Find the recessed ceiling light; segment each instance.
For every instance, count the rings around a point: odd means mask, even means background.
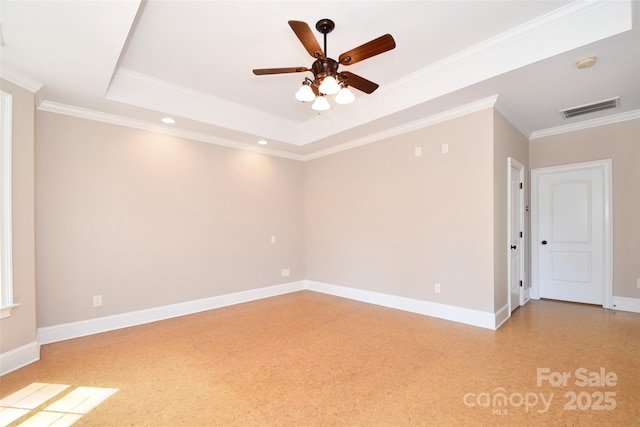
[[[593,66],[596,62],[596,58],[595,56],[591,56],[578,60],[576,63],[577,68],[580,69],[588,68]]]
[[[258,144],[263,145],[267,145],[268,143],[268,141],[264,140],[260,140],[259,139]]]
[[[165,117],[161,119],[162,122],[168,124],[174,124],[175,122],[175,120],[169,117]]]

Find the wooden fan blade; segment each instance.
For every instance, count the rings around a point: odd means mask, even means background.
[[[274,74],[293,73],[311,71],[305,67],[289,67],[287,68],[280,68],[258,69],[254,69],[253,72],[256,75],[264,75]]]
[[[368,94],[370,94],[376,90],[380,86],[375,83],[348,71],[344,71],[339,73],[339,74],[342,79],[347,85],[357,89]]]
[[[339,56],[339,63],[345,65],[351,65],[355,63],[393,49],[397,46],[393,38],[390,34],[386,34],[380,37],[344,53]]]
[[[290,20],[288,22],[290,26],[309,54],[316,59],[320,59],[324,58],[324,54],[321,47],[313,33],[308,24],[302,21],[298,21]]]

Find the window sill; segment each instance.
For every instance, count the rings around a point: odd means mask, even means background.
[[[0,319],[1,319],[12,316],[11,315],[11,310],[21,304],[17,303],[16,304],[8,305],[9,306],[0,307]]]

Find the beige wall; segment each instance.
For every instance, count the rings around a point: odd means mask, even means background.
[[[381,141],[306,162],[306,227],[307,279],[489,312],[494,312],[494,247],[493,194],[494,190],[493,111],[489,109]],[[449,154],[442,154],[440,146],[446,142],[449,146]],[[414,157],[414,148],[422,146],[422,157]],[[442,293],[434,293],[435,282],[442,284]]]
[[[36,234],[38,289],[38,327],[44,327],[204,298],[304,279],[304,238],[303,219],[304,164],[300,162],[97,122],[38,111],[36,138]],[[93,295],[102,295],[104,306],[97,308],[92,306]],[[280,271],[285,268],[291,269],[291,276],[283,279]],[[272,235],[277,236],[275,245],[269,240]]]
[[[612,159],[613,188],[613,296],[640,298],[640,290],[636,286],[636,281],[640,274],[640,120],[634,120],[536,139],[530,141],[530,168],[538,168],[605,159]]]
[[[528,139],[510,123],[498,112],[494,110],[494,250],[494,268],[495,274],[494,281],[495,285],[494,304],[496,310],[508,304],[509,289],[508,266],[508,254],[509,250],[508,233],[508,158],[511,157],[524,166],[525,180],[528,175]],[[524,230],[524,245],[521,249],[523,258],[528,260],[528,231],[529,213],[525,212],[524,222],[526,226]],[[525,288],[531,287],[527,274],[528,263],[525,262],[524,281]],[[523,189],[525,205],[528,205],[528,185],[526,181]]]
[[[490,109],[305,163],[45,112],[37,112],[35,151],[37,267],[34,267],[34,119],[33,94],[2,81],[2,89],[14,94],[14,271],[17,300],[22,303],[11,318],[2,320],[1,353],[36,340],[35,271],[38,278],[38,328],[198,299],[287,282],[305,279],[491,312],[507,304],[506,223],[507,156],[533,168],[608,158],[613,158],[614,214],[614,296],[640,297],[634,282],[640,273],[640,120],[536,139],[530,142],[498,113]],[[92,308],[93,295],[103,295],[104,307]],[[291,277],[281,278],[280,269],[291,268]],[[442,293],[434,294],[433,283],[442,283]],[[440,153],[443,143],[449,144],[449,154]],[[422,147],[422,156],[414,157],[415,147]]]
[[[37,332],[36,327],[35,262],[34,233],[34,94],[4,80],[0,80],[0,89],[12,95],[12,216],[14,301],[21,304],[12,310],[11,316],[0,320],[0,354],[4,353],[36,341]]]

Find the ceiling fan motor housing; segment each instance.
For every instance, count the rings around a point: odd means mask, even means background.
[[[312,71],[316,79],[316,80],[320,80],[329,75],[333,76],[337,74],[339,63],[331,58],[323,58],[315,61],[312,65]]]

